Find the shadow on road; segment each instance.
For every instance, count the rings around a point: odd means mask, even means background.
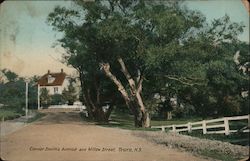
[[[86,122],[82,120],[80,115],[80,111],[73,110],[57,109],[55,110],[51,109],[47,109],[45,110],[39,111],[46,114],[46,116],[42,118],[34,124],[38,125],[55,124],[91,124],[93,123]]]

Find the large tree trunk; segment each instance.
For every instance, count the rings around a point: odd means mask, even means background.
[[[135,125],[139,127],[150,127],[150,122],[149,113],[147,112],[141,96],[142,86],[143,78],[141,75],[140,71],[138,70],[139,72],[138,77],[136,80],[136,81],[132,78],[129,72],[126,67],[124,62],[122,58],[118,58],[118,61],[121,67],[121,70],[126,78],[130,86],[131,96],[134,97],[135,97],[135,103],[138,109],[138,114],[136,114],[135,119]]]
[[[101,65],[107,77],[111,79],[115,84],[117,86],[118,90],[121,94],[123,98],[124,99],[127,106],[130,107],[130,99],[127,92],[121,82],[112,74],[110,70],[110,66],[109,63],[102,63]]]
[[[134,116],[134,122],[136,127],[148,127],[150,126],[150,122],[149,113],[147,112],[141,96],[142,87],[142,83],[143,79],[141,76],[138,78],[136,82],[133,79],[127,69],[122,59],[120,58],[118,58],[118,62],[120,63],[121,69],[129,84],[130,88],[130,94],[127,92],[121,82],[111,73],[110,69],[110,65],[107,63],[105,63],[101,64],[102,67],[107,77],[109,77],[114,83],[117,86],[118,90],[121,94],[128,108],[133,112]]]
[[[150,127],[150,120],[149,113],[147,111],[143,111],[138,108],[137,107],[137,111],[134,112],[134,119],[135,127],[142,127],[147,128],[145,127]]]
[[[112,105],[111,103],[109,108],[105,113],[105,119],[108,121],[112,111],[113,111],[113,103]]]
[[[167,120],[171,120],[172,118],[172,111],[168,111],[167,114]]]
[[[87,97],[88,95],[88,93],[85,86],[84,81],[84,77],[82,72],[80,71],[79,70],[80,75],[81,91],[82,91],[81,96],[82,98],[81,99],[86,107],[88,113],[88,117],[92,119],[93,118],[93,114],[92,110],[91,105]]]
[[[91,92],[89,88],[88,89],[84,83],[84,79],[82,74],[80,72],[80,80],[81,84],[82,96],[81,96],[87,109],[88,114],[88,118],[89,118],[96,121],[101,122],[107,122],[112,111],[113,107],[114,106],[112,106],[105,112],[102,107],[102,105],[100,99],[100,88],[98,83],[96,82],[94,82],[95,90],[97,91],[93,92],[96,94],[96,100],[93,100],[92,96],[91,98]]]

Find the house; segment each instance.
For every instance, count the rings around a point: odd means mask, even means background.
[[[49,92],[47,93],[52,96],[53,95],[58,94],[62,95],[64,89],[68,90],[69,85],[73,85],[74,89],[75,87],[75,92],[74,94],[76,97],[72,105],[69,100],[65,100],[68,102],[61,102],[61,100],[58,102],[51,102],[47,104],[47,100],[46,103],[43,105],[42,106],[44,107],[40,107],[40,104],[38,104],[38,109],[46,107],[44,105],[49,105],[49,107],[47,108],[54,109],[79,109],[82,111],[86,109],[86,107],[79,101],[80,87],[80,83],[76,76],[71,76],[67,75],[61,68],[61,71],[56,73],[54,73],[50,72],[50,70],[45,74],[37,81],[38,87],[38,93],[39,91],[41,95],[41,89],[45,89]],[[40,102],[40,97],[38,97],[38,102]]]
[[[62,94],[63,89],[68,87],[69,83],[69,78],[63,70],[62,68],[61,71],[57,73],[54,73],[50,72],[50,70],[38,80],[38,85],[40,85],[40,89],[44,89],[44,88],[48,90],[50,95],[58,94]]]

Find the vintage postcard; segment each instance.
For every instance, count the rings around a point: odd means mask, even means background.
[[[0,160],[7,161],[208,161],[215,160],[230,161],[247,160],[249,156],[249,88],[250,65],[249,58],[249,2],[245,0],[164,0],[160,1],[138,0],[63,0],[46,1],[40,0],[1,0],[0,9]]]

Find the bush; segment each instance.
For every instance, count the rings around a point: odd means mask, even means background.
[[[9,107],[3,107],[5,108],[0,108],[0,119],[2,119],[4,117],[5,120],[9,120],[14,119],[18,117],[20,117],[20,115],[24,115],[24,111],[22,110]]]
[[[56,95],[52,95],[51,98],[51,105],[59,105],[67,103],[66,102],[62,95],[58,94],[54,94]]]

